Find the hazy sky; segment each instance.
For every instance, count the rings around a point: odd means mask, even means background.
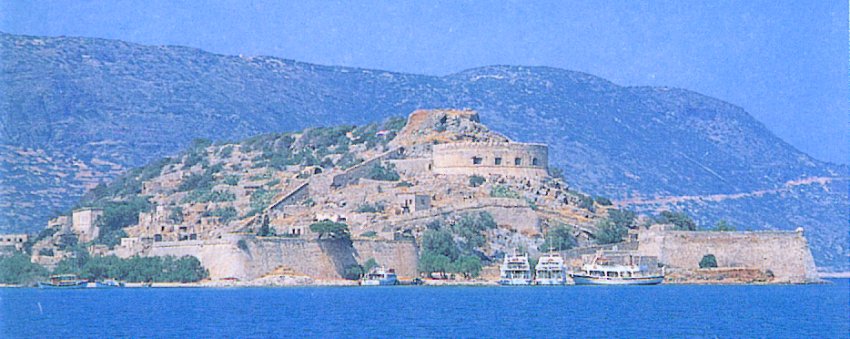
[[[0,1],[0,30],[15,34],[103,37],[147,44],[187,45],[223,54],[268,55],[322,64],[354,66],[424,74],[445,75],[473,67],[496,64],[551,66],[592,73],[622,85],[649,85],[681,87],[726,100],[746,109],[783,139],[817,158],[846,164],[850,155],[850,139],[848,135],[848,10],[846,1],[729,1],[574,1],[503,1],[422,1],[416,4],[401,1],[303,2],[280,4],[275,1],[222,1],[218,2],[184,1],[76,1],[60,2]]]

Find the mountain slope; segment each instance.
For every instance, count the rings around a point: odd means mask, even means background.
[[[494,66],[478,68],[443,77],[426,76],[342,67],[322,66],[275,58],[222,56],[184,47],[139,45],[104,39],[32,37],[0,34],[0,205],[0,231],[40,229],[52,210],[66,208],[89,187],[128,168],[173,153],[198,136],[217,140],[238,139],[264,132],[297,130],[308,127],[366,123],[405,114],[418,108],[449,107],[477,109],[486,125],[516,140],[542,142],[551,145],[551,163],[563,169],[566,180],[585,191],[631,201],[673,196],[706,196],[776,190],[790,181],[819,177],[837,179],[826,185],[808,184],[789,192],[732,200],[629,205],[639,209],[686,208],[707,224],[724,217],[744,228],[807,228],[819,265],[847,268],[846,185],[847,167],[820,162],[784,143],[739,107],[686,90],[621,86],[587,74],[545,67]]]

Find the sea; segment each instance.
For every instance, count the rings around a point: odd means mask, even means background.
[[[44,290],[32,288],[0,288],[0,338],[208,338],[349,337],[364,338],[387,337],[493,337],[670,338],[701,337],[710,338],[850,338],[850,284],[846,278],[815,285],[762,285],[704,286],[686,285],[630,286],[498,287],[434,287],[420,286],[374,287],[214,288],[132,288],[76,290]]]

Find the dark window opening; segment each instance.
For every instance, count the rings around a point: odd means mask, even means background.
[[[539,166],[539,160],[537,158],[533,158],[532,161],[532,166]]]
[[[514,163],[517,167],[518,166],[522,165],[522,159],[518,157],[516,159],[515,157]]]
[[[479,165],[481,164],[483,159],[480,157],[473,157],[472,160],[474,165]]]
[[[501,165],[502,163],[502,158],[500,157],[496,157],[494,161],[495,165]]]

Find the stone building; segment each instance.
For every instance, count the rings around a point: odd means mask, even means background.
[[[433,162],[432,169],[435,174],[462,175],[479,175],[483,176],[498,175],[521,177],[539,177],[548,175],[548,146],[541,144],[506,142],[460,142],[434,145],[432,151]]]
[[[400,194],[397,196],[399,205],[403,213],[414,213],[412,212],[427,210],[431,208],[431,201],[430,196],[421,194],[414,194],[410,193],[408,194]]]
[[[80,242],[89,242],[95,239],[99,236],[100,227],[98,221],[103,215],[103,210],[98,208],[83,208],[72,211],[72,231],[77,235]]]
[[[28,234],[0,234],[0,247],[14,247],[18,251],[22,251],[24,245],[28,239]]]

